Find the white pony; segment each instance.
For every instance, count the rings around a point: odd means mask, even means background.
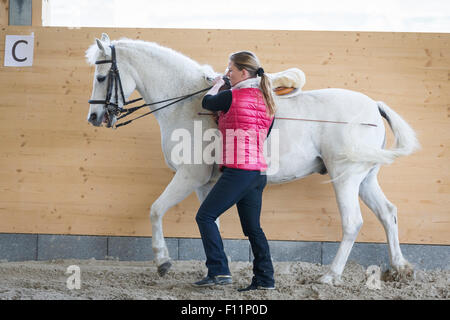
[[[329,174],[335,191],[343,229],[343,237],[336,255],[328,271],[319,279],[323,283],[334,284],[338,283],[355,240],[363,222],[358,197],[373,211],[384,227],[387,237],[391,266],[398,272],[412,272],[412,267],[403,256],[399,244],[396,207],[385,197],[377,181],[377,175],[381,165],[390,163],[397,157],[410,154],[419,148],[415,133],[403,119],[383,102],[376,102],[362,93],[341,89],[323,89],[318,90],[298,92],[289,98],[274,97],[277,107],[276,117],[304,118],[347,122],[351,124],[338,124],[322,122],[275,120],[272,132],[277,132],[279,136],[279,167],[274,174],[268,175],[268,184],[278,184],[300,179],[314,173]],[[125,39],[111,42],[108,35],[104,34],[86,52],[87,61],[92,65],[98,60],[111,60],[111,43],[115,46],[118,67],[126,100],[135,89],[149,103],[188,94],[211,86],[211,82],[217,75],[210,66],[202,66],[191,59],[173,50],[154,43]],[[150,216],[152,227],[152,244],[159,275],[164,275],[171,265],[167,247],[163,236],[162,219],[166,211],[183,200],[195,191],[201,204],[221,174],[217,164],[176,164],[171,157],[171,152],[177,143],[171,139],[172,132],[177,129],[184,128],[194,135],[194,122],[201,121],[202,130],[217,128],[213,118],[197,115],[204,110],[201,106],[201,94],[153,113],[160,127],[162,149],[167,166],[177,173],[151,207]],[[97,64],[91,99],[105,100],[107,81],[103,81],[112,64]],[[91,103],[87,119],[95,126],[101,126],[105,119],[105,105]],[[382,116],[388,121],[395,137],[395,146],[390,150],[385,149],[385,129]],[[114,123],[116,119],[113,115],[107,122]],[[373,126],[358,124],[370,122]],[[270,136],[266,145],[270,149]],[[203,149],[207,142],[201,141]],[[124,104],[119,98],[119,107]],[[149,107],[154,110],[158,105]]]

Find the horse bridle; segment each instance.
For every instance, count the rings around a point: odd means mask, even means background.
[[[89,104],[103,104],[109,117],[113,114],[119,120],[144,107],[170,101],[174,101],[173,102],[151,111],[133,119],[115,125],[115,128],[129,124],[133,121],[148,115],[152,113],[198,94],[207,91],[213,87],[209,87],[183,96],[168,99],[152,103],[145,104],[138,106],[126,109],[119,107],[119,91],[124,105],[125,106],[144,99],[142,97],[130,101],[126,101],[119,72],[117,65],[115,45],[110,45],[111,51],[111,60],[99,60],[95,62],[96,65],[101,64],[111,63],[111,67],[107,76],[107,91],[105,100],[88,100]],[[114,82],[114,91],[115,103],[111,102],[113,84]]]
[[[107,91],[106,95],[105,100],[89,100],[88,103],[91,104],[100,104],[104,105],[108,113],[113,114],[117,116],[124,110],[119,108],[118,101],[118,88],[120,88],[121,97],[125,105],[129,104],[133,102],[141,100],[143,98],[127,102],[125,100],[123,89],[119,72],[117,65],[116,57],[116,53],[115,46],[111,44],[111,60],[99,60],[94,63],[97,65],[102,64],[111,63],[111,67],[108,73],[107,78]],[[113,83],[114,81],[115,87],[115,103],[111,102]]]

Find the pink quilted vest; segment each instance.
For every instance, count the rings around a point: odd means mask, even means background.
[[[232,103],[227,113],[219,112],[218,126],[222,134],[223,141],[222,164],[218,167],[222,170],[222,166],[241,169],[267,171],[267,165],[263,153],[263,146],[273,118],[268,116],[266,112],[266,107],[262,92],[257,88],[243,88],[239,89],[232,89]]]

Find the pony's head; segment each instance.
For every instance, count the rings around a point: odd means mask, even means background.
[[[92,65],[96,65],[96,69],[94,74],[92,95],[91,96],[89,112],[87,118],[88,122],[95,126],[100,126],[105,123],[107,127],[113,127],[117,119],[115,110],[121,109],[124,104],[124,98],[129,97],[136,87],[135,81],[131,74],[129,65],[120,57],[119,50],[114,54],[109,36],[103,32],[101,40],[96,39],[96,43],[91,46],[86,52],[87,61]],[[120,76],[115,73],[114,66],[116,66],[117,72],[120,70]]]

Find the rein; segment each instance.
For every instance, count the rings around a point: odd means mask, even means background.
[[[116,119],[119,120],[144,107],[170,101],[174,101],[163,106],[146,113],[137,117],[115,125],[116,128],[122,126],[126,125],[132,122],[133,121],[153,113],[164,108],[186,99],[203,92],[207,91],[213,87],[209,87],[204,89],[203,89],[190,94],[178,97],[168,99],[152,103],[140,105],[140,106],[135,107],[127,109],[121,109],[121,113],[126,113],[122,115],[121,115]],[[127,103],[128,104],[141,100],[143,98],[139,98]]]
[[[316,120],[312,119],[296,118],[278,117],[274,117],[274,119],[294,120],[306,121],[315,122],[331,123],[340,124],[350,124],[350,122],[335,121],[327,120]],[[376,124],[366,123],[357,123],[360,125],[364,125],[376,127],[378,126]],[[210,116],[214,115],[213,113],[199,112],[198,115],[210,115]]]

